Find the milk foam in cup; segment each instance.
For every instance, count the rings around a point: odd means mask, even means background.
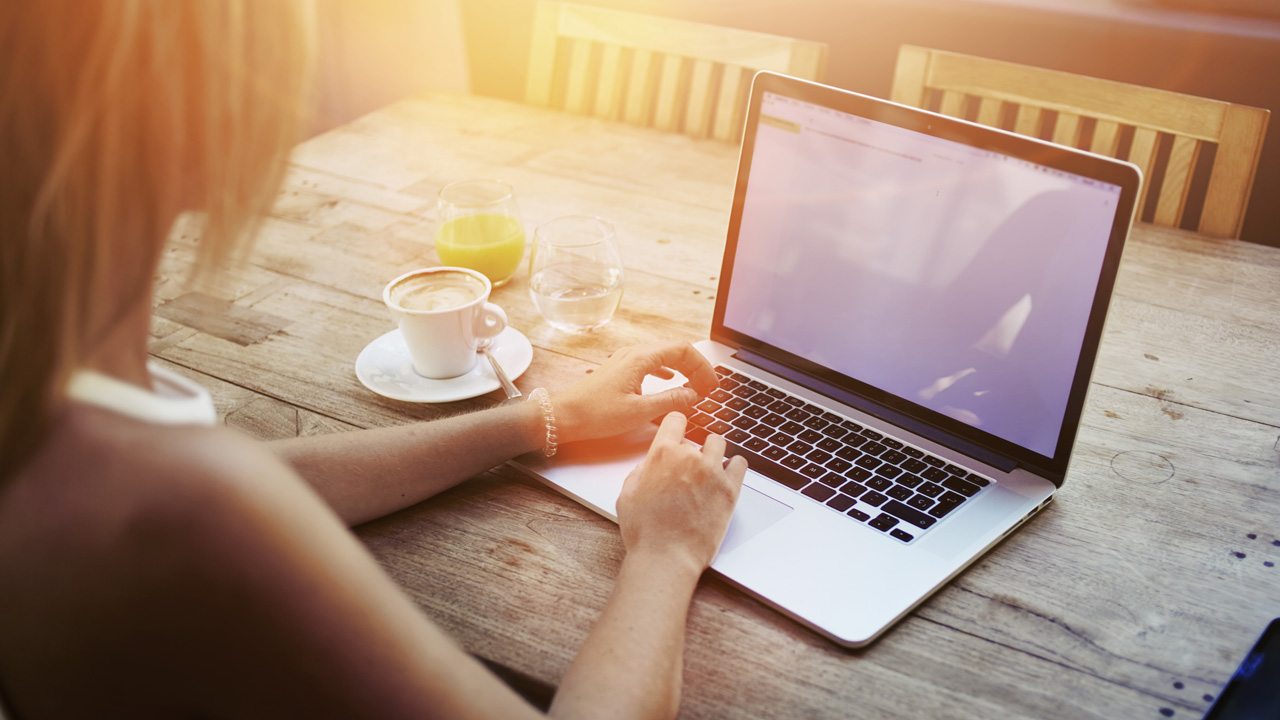
[[[505,311],[488,300],[491,290],[491,283],[482,273],[459,267],[438,267],[411,271],[391,281],[384,290],[383,299],[398,325],[412,359],[414,370],[421,376],[434,379],[444,379],[466,374],[475,366],[477,346],[480,340],[498,335],[508,326]]]

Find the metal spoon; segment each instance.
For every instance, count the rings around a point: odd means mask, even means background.
[[[500,383],[508,401],[517,399],[521,397],[522,393],[511,381],[489,349],[493,342],[493,338],[481,339],[477,346],[477,351],[483,353],[491,365]]]

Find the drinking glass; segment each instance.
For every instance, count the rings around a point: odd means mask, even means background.
[[[438,257],[444,265],[468,268],[483,273],[495,288],[506,284],[519,268],[524,254],[526,238],[511,185],[495,180],[476,179],[453,182],[439,191],[435,246]]]
[[[555,328],[572,333],[582,333],[601,327],[609,322],[620,302],[623,289],[624,272],[613,226],[600,218],[584,216],[568,216],[549,221],[536,229],[530,260],[530,290],[533,301],[542,316]]]

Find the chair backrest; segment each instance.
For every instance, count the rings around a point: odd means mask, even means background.
[[[892,89],[892,101],[932,110],[1133,162],[1144,172],[1138,211],[1140,217],[1150,192],[1158,193],[1151,221],[1158,225],[1180,227],[1197,166],[1209,145],[1216,147],[1203,198],[1198,231],[1215,237],[1239,237],[1270,112],[1266,110],[1079,75],[906,45],[900,48]]]
[[[761,33],[595,7],[543,0],[537,5],[526,91],[526,102],[703,137],[735,142],[740,136],[751,76],[757,70],[768,70],[816,81],[824,70],[827,45]]]

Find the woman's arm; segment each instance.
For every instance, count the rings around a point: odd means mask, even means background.
[[[425,423],[271,442],[271,448],[309,482],[348,525],[355,525],[393,512],[441,492],[474,475],[518,455],[542,448],[545,441],[545,420],[537,402],[526,402]],[[566,391],[551,397],[561,443],[620,434],[673,410],[685,410],[716,387],[716,376],[704,358],[691,346],[687,343],[623,348],[598,369]],[[651,374],[671,378],[671,367],[688,377],[692,388],[679,388],[646,397],[640,393],[644,376]]]

